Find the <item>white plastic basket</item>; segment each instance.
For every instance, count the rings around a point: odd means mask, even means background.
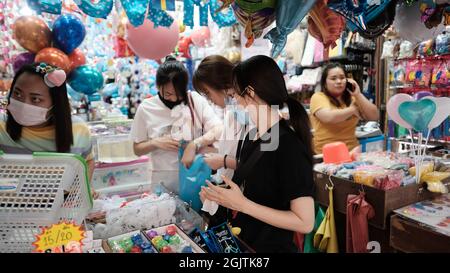
[[[43,227],[47,227],[62,220],[81,224],[93,205],[87,175],[87,168],[85,160],[79,156],[71,154],[47,153],[35,153],[31,155],[22,155],[4,154],[0,150],[0,252],[32,252],[32,244]]]

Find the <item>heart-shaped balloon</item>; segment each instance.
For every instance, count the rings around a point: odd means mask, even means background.
[[[399,114],[399,108],[400,104],[406,101],[414,101],[414,99],[410,96],[406,94],[401,93],[395,95],[390,98],[387,104],[387,112],[390,118],[391,119],[396,123],[401,126],[407,129],[412,129],[411,125],[406,122]]]
[[[400,104],[398,110],[401,118],[411,125],[412,128],[420,132],[426,130],[431,121],[435,115],[436,111],[436,103],[433,101],[428,99],[424,99],[419,101],[406,101]]]
[[[425,100],[429,100],[433,101],[436,105],[436,112],[433,118],[428,125],[428,129],[432,129],[437,127],[449,117],[450,113],[450,98],[446,97],[426,97],[422,99]]]

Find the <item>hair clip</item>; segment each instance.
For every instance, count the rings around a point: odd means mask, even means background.
[[[66,78],[66,73],[62,70],[52,66],[45,63],[40,63],[36,68],[36,72],[43,74],[44,74],[44,81],[47,86],[51,88],[60,86],[65,82]]]

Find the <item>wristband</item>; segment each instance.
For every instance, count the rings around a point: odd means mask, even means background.
[[[227,155],[226,153],[224,156],[224,168],[227,169],[226,161]]]

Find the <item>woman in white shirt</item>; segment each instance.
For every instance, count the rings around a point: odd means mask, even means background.
[[[205,98],[195,92],[188,92],[187,88],[188,80],[188,73],[183,64],[172,57],[168,57],[164,63],[157,70],[156,80],[158,95],[145,100],[139,106],[132,125],[131,136],[134,143],[134,153],[139,156],[149,154],[151,166],[151,184],[161,183],[170,191],[178,193],[179,189],[178,178],[178,153],[181,143],[187,143],[181,161],[186,167],[190,167],[195,156],[199,149],[212,144],[222,132],[222,125]]]
[[[223,130],[218,142],[218,153],[211,153],[205,154],[205,161],[211,169],[217,170],[217,174],[213,177],[218,183],[222,182],[221,174],[232,178],[236,164],[235,157],[239,139],[245,135],[246,127],[248,131],[250,118],[246,114],[238,108],[237,102],[229,97],[233,93],[232,74],[233,64],[224,57],[219,55],[211,55],[202,60],[195,72],[193,76],[193,85],[195,89],[207,97],[213,103],[222,109],[223,113],[223,121],[224,125]]]

